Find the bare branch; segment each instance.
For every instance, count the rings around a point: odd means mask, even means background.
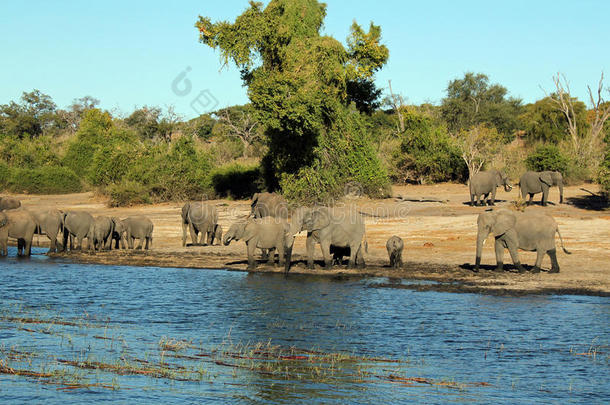
[[[391,100],[393,108],[397,115],[399,122],[399,128],[400,133],[405,132],[404,117],[401,110],[402,110],[404,101],[401,95],[397,95],[399,96],[394,95],[392,89],[391,80],[389,80],[389,87]]]

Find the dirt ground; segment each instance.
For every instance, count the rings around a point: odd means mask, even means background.
[[[554,293],[610,295],[610,211],[604,211],[597,198],[582,188],[597,192],[597,185],[567,187],[564,191],[566,204],[559,205],[557,188],[551,190],[550,201],[557,204],[546,207],[533,206],[526,209],[548,213],[556,219],[567,249],[573,253],[569,256],[558,249],[558,258],[561,268],[560,274],[549,274],[550,262],[547,255],[544,260],[542,273],[517,274],[508,266],[506,272],[494,272],[495,257],[492,243],[486,243],[483,255],[484,270],[476,274],[471,271],[475,256],[476,218],[485,208],[468,206],[468,186],[456,184],[394,187],[394,198],[375,200],[360,198],[345,199],[345,203],[354,204],[366,215],[366,233],[369,249],[365,257],[368,266],[362,270],[348,270],[343,266],[336,266],[330,271],[323,270],[318,262],[315,270],[307,270],[304,265],[305,239],[304,233],[298,235],[295,244],[291,274],[311,274],[341,278],[366,276],[388,277],[387,287],[509,294]],[[153,249],[149,251],[114,251],[91,254],[86,252],[54,255],[61,258],[80,262],[109,264],[216,269],[246,270],[245,243],[235,242],[228,246],[181,246],[182,233],[180,213],[183,203],[169,203],[122,208],[107,208],[105,199],[90,193],[65,195],[15,195],[26,209],[57,208],[63,210],[84,210],[93,214],[123,217],[130,215],[147,215],[155,224]],[[249,213],[249,201],[213,200],[219,212],[219,221],[225,232],[233,221]],[[389,269],[385,243],[391,235],[398,235],[406,242],[403,257],[405,264],[401,270]],[[508,193],[498,187],[497,206],[508,206],[518,197],[518,189]],[[521,263],[532,266],[535,261],[535,252],[521,252]],[[282,272],[281,268],[259,263],[257,272]],[[48,240],[43,236],[38,238],[41,246],[47,245]],[[439,283],[420,283],[415,280],[433,280]],[[316,260],[321,260],[320,250],[316,247]],[[511,262],[507,251],[504,262]],[[408,280],[397,284],[396,279]]]

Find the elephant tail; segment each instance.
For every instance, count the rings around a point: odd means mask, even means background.
[[[364,235],[364,245],[365,253],[369,254],[368,253],[368,241],[366,237],[366,232]]]
[[[566,254],[572,254],[571,252],[567,250],[564,246],[564,243],[560,232],[558,227],[557,226],[556,231],[559,236],[561,244],[561,246],[563,250]]]

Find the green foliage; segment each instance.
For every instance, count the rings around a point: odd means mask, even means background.
[[[484,74],[467,72],[462,79],[456,79],[450,82],[447,88],[447,96],[442,103],[442,115],[447,124],[450,131],[455,132],[468,129],[477,125],[484,124],[489,127],[495,127],[508,141],[512,140],[514,131],[518,128],[518,117],[521,111],[521,100],[513,98],[507,98],[507,89],[499,84],[490,85],[488,77]]]
[[[128,172],[132,166],[140,157],[140,150],[136,145],[123,142],[117,142],[117,143],[105,145],[98,148],[93,155],[92,161],[87,173],[87,179],[91,184],[96,186],[113,184],[114,183],[119,183]]]
[[[564,114],[559,110],[557,105],[550,96],[531,104],[525,105],[523,114],[519,118],[525,131],[527,140],[532,143],[537,142],[550,142],[556,144],[563,140],[567,139],[569,135],[568,128],[568,123]],[[587,122],[586,117],[587,113],[585,104],[575,100],[574,105],[574,111],[577,118],[578,133],[584,135],[586,132]]]
[[[36,169],[20,169],[14,168],[10,170],[10,176],[8,180],[8,189],[14,192],[20,193],[43,194],[55,194],[74,193],[82,191],[82,185],[78,176],[69,168],[56,166],[46,166]]]
[[[20,139],[25,138],[33,138],[42,135],[44,131],[53,125],[55,119],[56,105],[49,96],[36,89],[31,92],[23,92],[20,103],[13,102],[4,105],[0,105],[0,132]]]
[[[10,170],[9,166],[5,163],[1,161],[0,162],[0,190],[2,190],[6,188],[10,177]]]
[[[368,163],[380,169],[379,176],[386,176],[379,163],[366,136],[357,135],[358,142],[354,143],[349,139],[338,142],[333,129],[337,122],[345,121],[349,114],[360,114],[347,108],[353,104],[358,110],[369,112],[374,108],[380,93],[374,85],[374,75],[388,60],[388,49],[380,43],[382,30],[372,23],[367,34],[356,22],[352,25],[347,49],[333,37],[319,35],[326,13],[326,5],[314,0],[271,0],[264,9],[262,3],[250,2],[250,7],[232,22],[212,23],[209,18],[200,16],[196,26],[199,30],[201,42],[220,51],[224,65],[233,62],[240,70],[257,118],[264,128],[269,148],[262,164],[268,189],[278,188],[280,178],[283,186],[294,188],[292,181],[305,181],[312,171],[306,168],[322,167],[340,176],[336,181],[339,185],[354,176],[339,161],[353,161],[365,154]],[[372,183],[366,190],[377,190],[377,178],[369,172],[357,175]],[[321,194],[336,194],[334,182],[323,181],[319,186],[330,188],[319,190]],[[341,157],[332,162],[327,155]],[[355,144],[368,150],[356,151]],[[294,196],[303,194],[295,191]]]
[[[447,132],[446,128],[434,124],[431,118],[417,112],[408,112],[405,117],[405,132],[402,136],[401,149],[403,159],[399,165],[402,181],[413,182],[463,181],[468,178],[468,170],[461,156],[459,148]]]
[[[134,161],[125,179],[138,183],[147,189],[153,201],[162,201],[192,199],[199,199],[203,194],[211,194],[211,186],[209,176],[211,169],[211,159],[209,155],[198,150],[192,137],[183,136],[170,144],[161,143],[153,146],[142,152],[141,158]]]
[[[537,171],[558,171],[562,173],[566,173],[569,163],[569,159],[561,153],[560,149],[556,146],[551,144],[546,145],[542,145],[536,148],[526,159],[526,165],[528,170]]]
[[[250,199],[254,193],[262,191],[263,180],[260,165],[256,164],[245,165],[238,163],[234,163],[228,165],[222,166],[215,169],[211,172],[211,182],[217,196],[222,198],[226,197],[234,199]]]
[[[60,161],[52,140],[50,136],[41,136],[33,139],[27,138],[21,139],[9,136],[0,137],[0,160],[2,160],[12,167],[25,168],[33,169],[48,165],[59,165]]]
[[[151,203],[148,191],[144,186],[136,182],[128,180],[124,180],[119,183],[110,185],[105,189],[110,198],[109,206],[116,207],[129,206],[139,204],[147,204]]]

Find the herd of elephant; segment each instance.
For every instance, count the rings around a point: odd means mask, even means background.
[[[250,215],[232,224],[224,235],[218,220],[218,213],[214,205],[203,202],[187,202],[182,209],[182,246],[187,247],[187,229],[190,233],[192,245],[212,245],[216,242],[228,245],[233,241],[242,241],[246,243],[249,270],[256,266],[255,252],[259,249],[270,264],[274,264],[277,252],[278,263],[287,273],[290,269],[293,246],[297,234],[306,230],[306,260],[308,268],[314,268],[314,251],[317,244],[321,247],[325,269],[342,262],[344,256],[349,256],[348,268],[365,267],[363,250],[368,251],[363,214],[354,209],[322,206],[310,208],[302,207],[291,210],[285,199],[279,194],[266,192],[253,195]],[[124,219],[102,216],[95,217],[85,212],[63,212],[58,210],[32,211],[21,208],[18,199],[0,197],[0,255],[7,255],[8,236],[18,240],[18,255],[29,255],[34,234],[46,234],[50,241],[50,252],[82,249],[86,237],[89,250],[111,249],[114,241],[114,248],[134,248],[135,239],[140,240],[136,249],[152,247],[153,222],[144,216],[132,216]],[[555,220],[547,214],[530,211],[522,212],[505,209],[484,211],[478,218],[475,272],[479,271],[483,244],[491,232],[495,236],[496,270],[503,270],[504,249],[508,249],[514,264],[519,272],[526,272],[520,261],[518,250],[537,251],[537,257],[533,272],[539,272],[544,255],[549,255],[551,262],[551,273],[559,272],[555,243],[555,232],[559,235],[563,251],[570,254],[565,248]],[[474,175],[470,182],[471,204],[476,205],[480,197],[494,205],[497,186],[504,186],[506,191],[513,189],[503,172],[492,170]],[[557,172],[526,172],[519,181],[523,197],[530,195],[529,204],[534,194],[543,193],[542,205],[546,205],[549,186],[558,185],[560,189],[560,202],[563,202],[563,187],[561,174]],[[396,235],[387,240],[386,247],[391,268],[401,268],[404,241]],[[58,235],[64,236],[61,244],[58,240]]]

